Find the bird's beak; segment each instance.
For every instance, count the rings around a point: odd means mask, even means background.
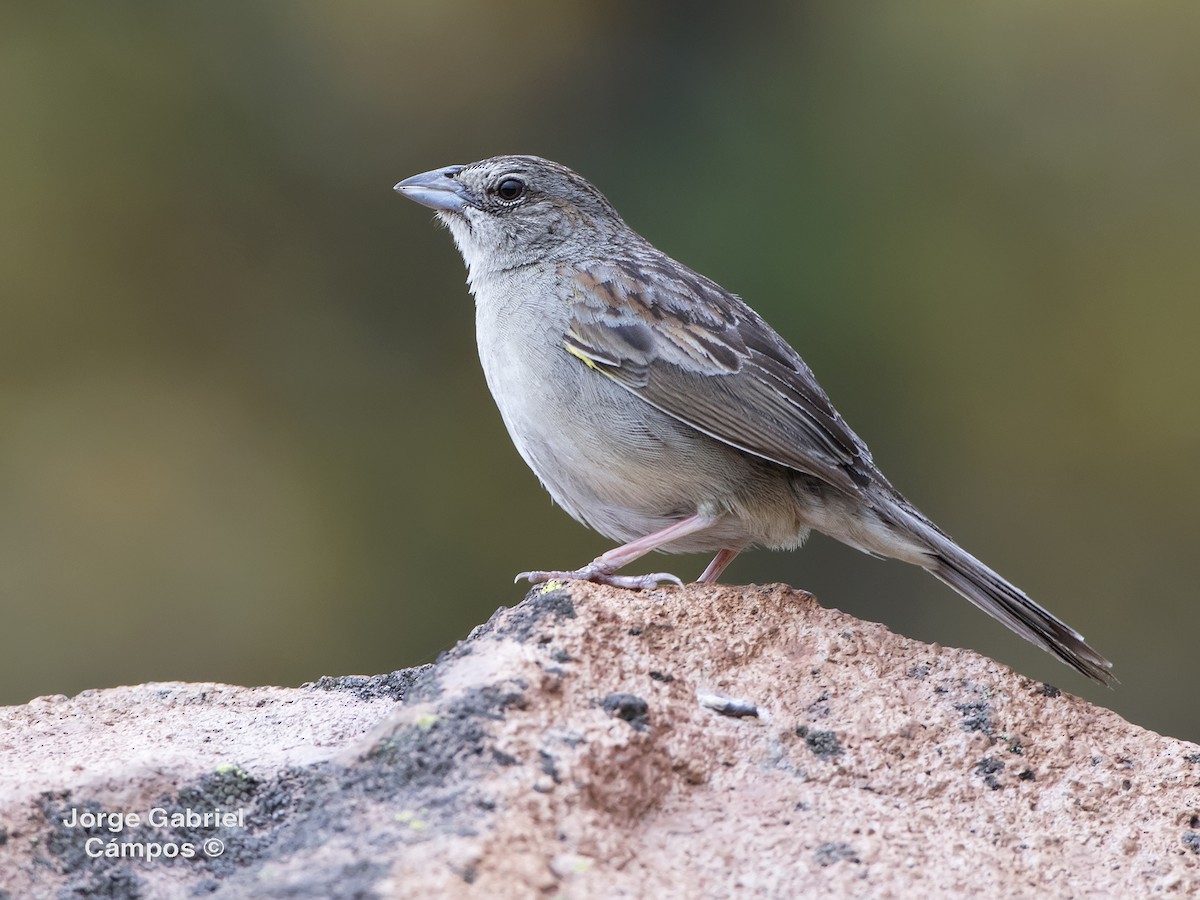
[[[394,186],[394,190],[406,197],[422,205],[439,211],[460,212],[464,207],[475,205],[464,186],[454,178],[465,167],[461,166],[450,166],[409,177]]]

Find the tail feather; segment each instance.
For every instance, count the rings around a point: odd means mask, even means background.
[[[1103,685],[1111,686],[1117,682],[1111,671],[1112,663],[1088,645],[1082,635],[1032,600],[1021,590],[965,551],[931,521],[892,489],[891,503],[877,507],[896,534],[905,535],[908,550],[902,555],[893,548],[888,554],[914,562],[979,608],[1027,640],[1050,653],[1082,674]]]
[[[1019,589],[945,538],[936,542],[933,563],[926,570],[981,609],[1027,640],[1052,654],[1087,677],[1111,687],[1116,681],[1111,671],[1112,663],[1087,644],[1082,635],[1032,600]]]

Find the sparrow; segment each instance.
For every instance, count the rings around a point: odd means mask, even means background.
[[[638,590],[682,581],[672,574],[622,575],[617,572],[651,551],[716,554],[698,581],[712,584],[739,553],[755,545],[773,549],[798,549],[813,528],[863,552],[918,565],[1018,634],[1098,683],[1112,684],[1111,663],[1087,644],[1082,636],[961,547],[895,489],[875,464],[866,445],[843,419],[798,353],[740,298],[660,251],[628,226],[602,193],[570,168],[536,156],[518,155],[435,169],[396,183],[398,193],[436,211],[464,259],[476,308],[477,344],[486,381],[517,451],[568,515],[620,544],[579,569],[522,572],[516,580],[581,579]]]

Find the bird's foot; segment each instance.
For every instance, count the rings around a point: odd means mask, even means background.
[[[527,580],[534,585],[552,580],[584,580],[594,583],[635,590],[653,589],[661,583],[671,583],[683,588],[683,582],[675,575],[668,573],[658,573],[642,575],[619,575],[590,565],[574,571],[535,571],[523,572],[516,576],[515,581]]]

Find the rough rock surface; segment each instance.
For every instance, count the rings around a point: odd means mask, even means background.
[[[636,593],[571,582],[534,591],[521,605],[500,611],[433,666],[370,678],[325,679],[298,689],[155,684],[43,699],[0,711],[0,897],[580,897],[1136,897],[1200,894],[1200,747],[1147,732],[1108,712],[969,652],[924,645],[818,605],[809,595],[784,587],[690,587]],[[199,825],[186,818],[219,810],[245,822]],[[152,809],[182,818],[161,828],[144,820]],[[89,814],[111,814],[90,827],[62,823]],[[144,816],[138,825],[113,820],[112,813]]]

